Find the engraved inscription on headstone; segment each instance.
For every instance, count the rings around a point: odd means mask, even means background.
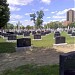
[[[35,34],[34,37],[34,39],[41,39],[41,35],[39,34]]]
[[[16,35],[10,34],[12,35],[8,35],[8,40],[16,40],[17,39]]]
[[[57,38],[55,37],[60,36],[60,32],[56,31],[54,34],[54,38]]]
[[[66,40],[64,36],[57,36],[55,39],[55,44],[58,44],[65,43],[65,39]]]
[[[31,46],[31,39],[29,38],[20,38],[22,39],[17,39],[17,47],[26,47]]]

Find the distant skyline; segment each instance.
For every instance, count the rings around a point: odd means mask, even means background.
[[[8,4],[9,2],[10,13],[11,13],[10,17],[10,21],[9,22],[13,24],[16,24],[19,20],[24,26],[29,25],[33,25],[35,24],[31,21],[30,20],[30,15],[28,14],[33,13],[35,12],[36,14],[36,11],[43,10],[44,12],[44,17],[43,18],[44,24],[48,22],[55,21],[62,21],[66,20],[66,14],[69,9],[71,9],[75,10],[75,5],[74,7],[75,0],[7,0]]]

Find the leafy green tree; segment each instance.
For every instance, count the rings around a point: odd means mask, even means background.
[[[10,23],[7,23],[7,29],[14,29],[14,25]]]
[[[55,21],[57,22],[52,22],[45,24],[47,25],[47,29],[48,28],[54,29],[61,28],[63,27],[61,22]]]
[[[9,4],[7,4],[7,0],[0,0],[0,29],[5,26],[6,26],[8,21],[9,21],[10,15],[9,6],[8,8]]]
[[[30,30],[28,29],[31,29],[31,27],[32,26],[28,25],[27,24],[26,29]]]
[[[30,15],[31,18],[32,16],[31,20],[33,20],[35,25],[35,29],[36,27],[37,29],[42,27],[43,19],[44,14],[42,10],[38,11],[37,11],[35,15],[35,13],[31,14]]]
[[[30,14],[31,19],[34,23],[35,25],[36,19],[36,14],[34,13],[32,14]]]
[[[68,25],[67,28],[68,26],[72,28],[75,27],[75,22],[68,24]]]
[[[18,23],[15,25],[17,25],[16,28],[19,29],[21,24],[19,20]]]
[[[43,19],[44,14],[42,10],[38,11],[37,12],[37,16],[36,23],[36,27],[37,29],[42,27]]]

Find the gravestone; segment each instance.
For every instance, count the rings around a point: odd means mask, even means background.
[[[54,34],[54,38],[57,38],[55,37],[61,36],[59,31],[56,31]]]
[[[7,39],[7,38],[9,34],[10,33],[2,33],[3,39]]]
[[[75,37],[75,32],[72,32],[71,37]]]
[[[5,32],[9,34],[14,34],[14,32]]]
[[[72,30],[68,30],[68,34],[71,35],[72,34]]]
[[[37,31],[38,34],[41,34],[41,31]]]
[[[41,34],[35,34],[34,36],[34,40],[41,40]]]
[[[17,47],[26,47],[31,46],[31,39],[29,38],[19,38],[21,39],[17,39]]]
[[[17,38],[15,34],[10,34],[9,36],[8,34],[7,42],[16,42]]]
[[[16,35],[10,34],[12,35],[8,35],[8,40],[17,40],[17,39]]]
[[[50,30],[46,30],[45,32],[46,34],[50,34],[52,32]]]
[[[75,75],[75,51],[67,53],[66,53],[59,56],[59,75]]]
[[[57,36],[55,39],[55,44],[67,44],[65,42],[66,40],[64,36]]]
[[[32,31],[32,35],[35,35],[36,33],[36,31]]]
[[[41,36],[45,36],[46,34],[43,30],[41,33]]]
[[[24,36],[30,36],[30,32],[26,32],[28,31],[24,32]]]

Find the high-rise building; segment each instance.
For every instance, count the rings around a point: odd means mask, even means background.
[[[75,21],[75,11],[74,10],[71,10],[67,11],[67,21],[71,22],[71,23]]]

